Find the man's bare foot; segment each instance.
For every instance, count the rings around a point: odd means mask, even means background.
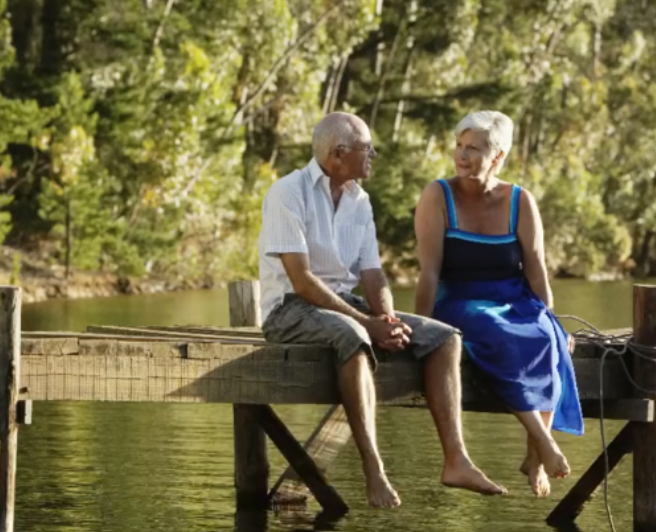
[[[446,462],[442,474],[442,482],[445,486],[470,490],[479,493],[489,495],[506,494],[507,490],[502,486],[498,485],[493,482],[479,469],[468,459],[464,458],[458,462],[450,464]]]
[[[377,508],[395,508],[401,505],[401,500],[397,493],[388,480],[384,472],[374,472],[376,473],[365,474],[366,480],[366,486],[367,498],[370,506]]]
[[[528,477],[528,482],[534,494],[539,497],[546,497],[550,495],[550,484],[549,479],[541,463],[534,463],[527,455],[520,467],[520,472]]]
[[[542,443],[538,444],[538,449],[546,474],[552,478],[564,478],[568,476],[571,470],[566,458],[562,453],[554,440],[551,439]]]

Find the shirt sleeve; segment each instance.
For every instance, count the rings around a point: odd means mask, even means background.
[[[370,214],[368,222],[366,226],[364,239],[363,239],[360,251],[358,263],[360,271],[371,269],[381,269],[381,264],[377,239],[376,229],[371,208],[369,207]]]
[[[279,182],[273,185],[268,192],[263,205],[262,224],[262,231],[264,236],[263,245],[265,254],[269,256],[275,256],[282,253],[303,253],[308,254],[308,247],[306,239],[306,225],[304,219],[304,207],[301,192]]]

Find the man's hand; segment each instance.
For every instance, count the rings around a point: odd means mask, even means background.
[[[370,317],[364,325],[368,332],[374,344],[386,350],[395,351],[403,350],[410,342],[411,328],[407,325],[401,322],[398,318],[383,314],[384,315]]]

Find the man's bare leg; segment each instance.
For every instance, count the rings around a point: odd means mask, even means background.
[[[563,478],[570,474],[570,468],[568,462],[555,441],[546,427],[543,420],[542,413],[535,411],[530,412],[513,412],[526,429],[532,444],[538,452],[545,471],[548,476],[555,478]]]
[[[460,361],[462,345],[460,335],[454,335],[435,351],[426,357],[425,366],[425,389],[428,406],[436,425],[444,453],[444,468],[442,474],[442,483],[447,486],[466,489],[485,494],[506,494],[506,489],[489,480],[484,473],[475,466],[469,457],[463,439],[461,421],[461,398]]]
[[[370,505],[381,508],[391,508],[399,506],[401,502],[398,495],[387,479],[377,445],[375,420],[376,404],[375,387],[367,356],[364,351],[359,351],[343,365],[339,372],[339,387],[343,404],[353,435],[354,440],[361,456],[367,487],[367,497]]]
[[[545,471],[538,449],[531,436],[527,434],[527,454],[519,470],[528,477],[529,484],[534,494],[540,497],[547,497],[550,493],[550,482],[548,476]],[[551,430],[553,419],[553,412],[539,412],[547,432]]]

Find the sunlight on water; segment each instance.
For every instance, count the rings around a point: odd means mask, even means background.
[[[242,532],[298,530],[312,527],[307,523],[314,515],[267,515],[268,525],[253,515],[235,522],[232,477],[232,427],[230,405],[127,404],[113,403],[36,403],[33,424],[20,430],[16,531],[27,532],[146,532],[238,530]],[[335,525],[316,525],[317,530],[337,529],[346,532],[383,531],[435,531],[510,532],[550,530],[543,519],[600,452],[599,423],[586,420],[587,437],[558,436],[574,470],[572,478],[555,483],[550,500],[535,500],[518,471],[524,448],[523,431],[511,417],[502,415],[465,414],[465,434],[472,456],[494,479],[508,486],[511,495],[501,498],[489,498],[442,488],[439,482],[441,459],[440,447],[426,410],[380,408],[379,414],[379,440],[388,471],[404,500],[398,511],[378,512],[366,508],[358,457],[352,444],[346,447],[328,476],[351,507],[351,514]],[[146,296],[70,301],[56,301],[24,306],[23,327],[27,330],[82,330],[89,324],[139,325],[204,324],[228,325],[227,290],[216,290]],[[631,282],[595,284],[577,281],[555,281],[556,313],[577,315],[602,328],[631,326]],[[631,472],[629,459],[620,466],[611,479],[610,500],[619,530],[631,528]],[[309,434],[324,412],[316,406],[286,406],[279,409],[281,416],[301,439]],[[586,508],[577,523],[581,532],[595,532],[607,529],[603,499],[597,496]],[[412,309],[413,290],[396,291],[399,309]],[[283,459],[271,449],[272,478],[283,469]],[[606,427],[611,436],[620,429],[621,423],[609,422]],[[566,324],[570,330],[580,327],[576,324]]]

